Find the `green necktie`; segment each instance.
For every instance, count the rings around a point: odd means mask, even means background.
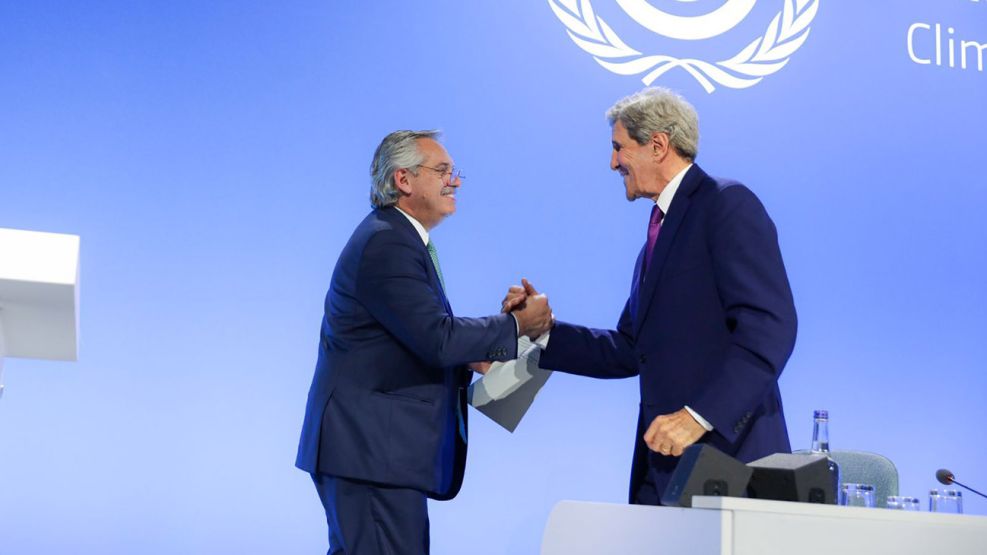
[[[444,292],[445,288],[444,279],[439,262],[438,257],[437,251],[433,243],[430,240],[427,245],[427,249],[429,253],[442,287]]]
[[[426,246],[430,256],[444,292],[445,288],[444,280],[438,258],[437,250],[432,242],[430,240]],[[458,427],[458,431],[464,443],[467,443],[467,438],[464,418],[458,397],[457,397],[456,406],[457,419]]]

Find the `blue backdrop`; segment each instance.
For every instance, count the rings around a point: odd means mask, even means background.
[[[309,477],[291,467],[316,351],[323,296],[336,256],[368,208],[369,158],[382,136],[397,128],[441,128],[448,148],[467,175],[456,214],[435,230],[452,303],[459,315],[494,313],[507,286],[525,276],[547,293],[559,319],[612,327],[626,298],[634,258],[644,240],[649,205],[625,202],[620,178],[608,169],[610,139],[603,113],[613,101],[640,88],[646,72],[620,76],[602,67],[568,35],[565,23],[587,21],[587,2],[557,0],[561,20],[548,1],[446,2],[2,2],[0,15],[0,226],[78,234],[82,237],[82,343],[79,363],[7,360],[7,392],[0,402],[0,553],[315,553],[326,548],[324,516]],[[813,408],[830,409],[833,447],[874,450],[892,457],[901,471],[902,492],[924,498],[940,465],[975,484],[987,484],[985,443],[987,226],[980,214],[987,201],[983,164],[987,74],[978,63],[978,44],[987,43],[987,1],[931,0],[856,2],[800,0],[792,6],[817,10],[801,46],[768,53],[789,61],[748,89],[715,84],[712,94],[682,67],[669,69],[654,82],[682,91],[701,113],[700,163],[708,172],[743,180],[762,198],[777,225],[800,316],[799,342],[781,380],[793,446],[808,447]],[[636,380],[597,381],[556,374],[513,436],[473,412],[470,457],[464,489],[456,501],[431,504],[433,553],[510,553],[535,553],[550,508],[561,499],[621,502],[625,496],[637,399]],[[763,0],[735,29],[706,41],[678,41],[647,31],[612,0],[593,0],[592,9],[637,56],[665,55],[714,62],[732,57],[758,36],[780,48],[783,35],[764,31],[789,0]],[[724,2],[651,1],[652,5],[680,15],[701,15]],[[987,514],[987,503],[967,497],[966,512]]]

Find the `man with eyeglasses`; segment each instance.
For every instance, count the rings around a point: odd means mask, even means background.
[[[426,498],[445,500],[455,497],[462,483],[467,449],[467,419],[465,391],[471,380],[470,368],[483,373],[489,364],[475,361],[503,361],[515,358],[520,334],[536,338],[550,327],[553,317],[545,295],[529,297],[521,311],[479,318],[454,317],[448,301],[437,252],[429,232],[456,209],[456,194],[464,179],[433,131],[396,131],[386,136],[376,150],[371,167],[371,212],[357,227],[338,258],[325,301],[318,360],[308,399],[296,466],[310,473],[325,509],[329,532],[330,554],[424,554],[430,549]]]

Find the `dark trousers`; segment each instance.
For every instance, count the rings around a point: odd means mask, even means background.
[[[634,495],[633,504],[646,505],[650,505],[654,506],[661,505],[660,494],[657,490],[655,482],[653,478],[653,471],[649,468],[644,478]]]
[[[427,512],[427,499],[424,493],[413,489],[397,488],[321,474],[311,474],[326,513],[329,535],[329,555],[425,555],[429,554],[429,524]]]

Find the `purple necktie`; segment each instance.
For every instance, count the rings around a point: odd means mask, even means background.
[[[648,227],[647,240],[645,255],[645,276],[650,266],[653,251],[661,226],[661,222],[663,214],[656,203],[652,210]]]

